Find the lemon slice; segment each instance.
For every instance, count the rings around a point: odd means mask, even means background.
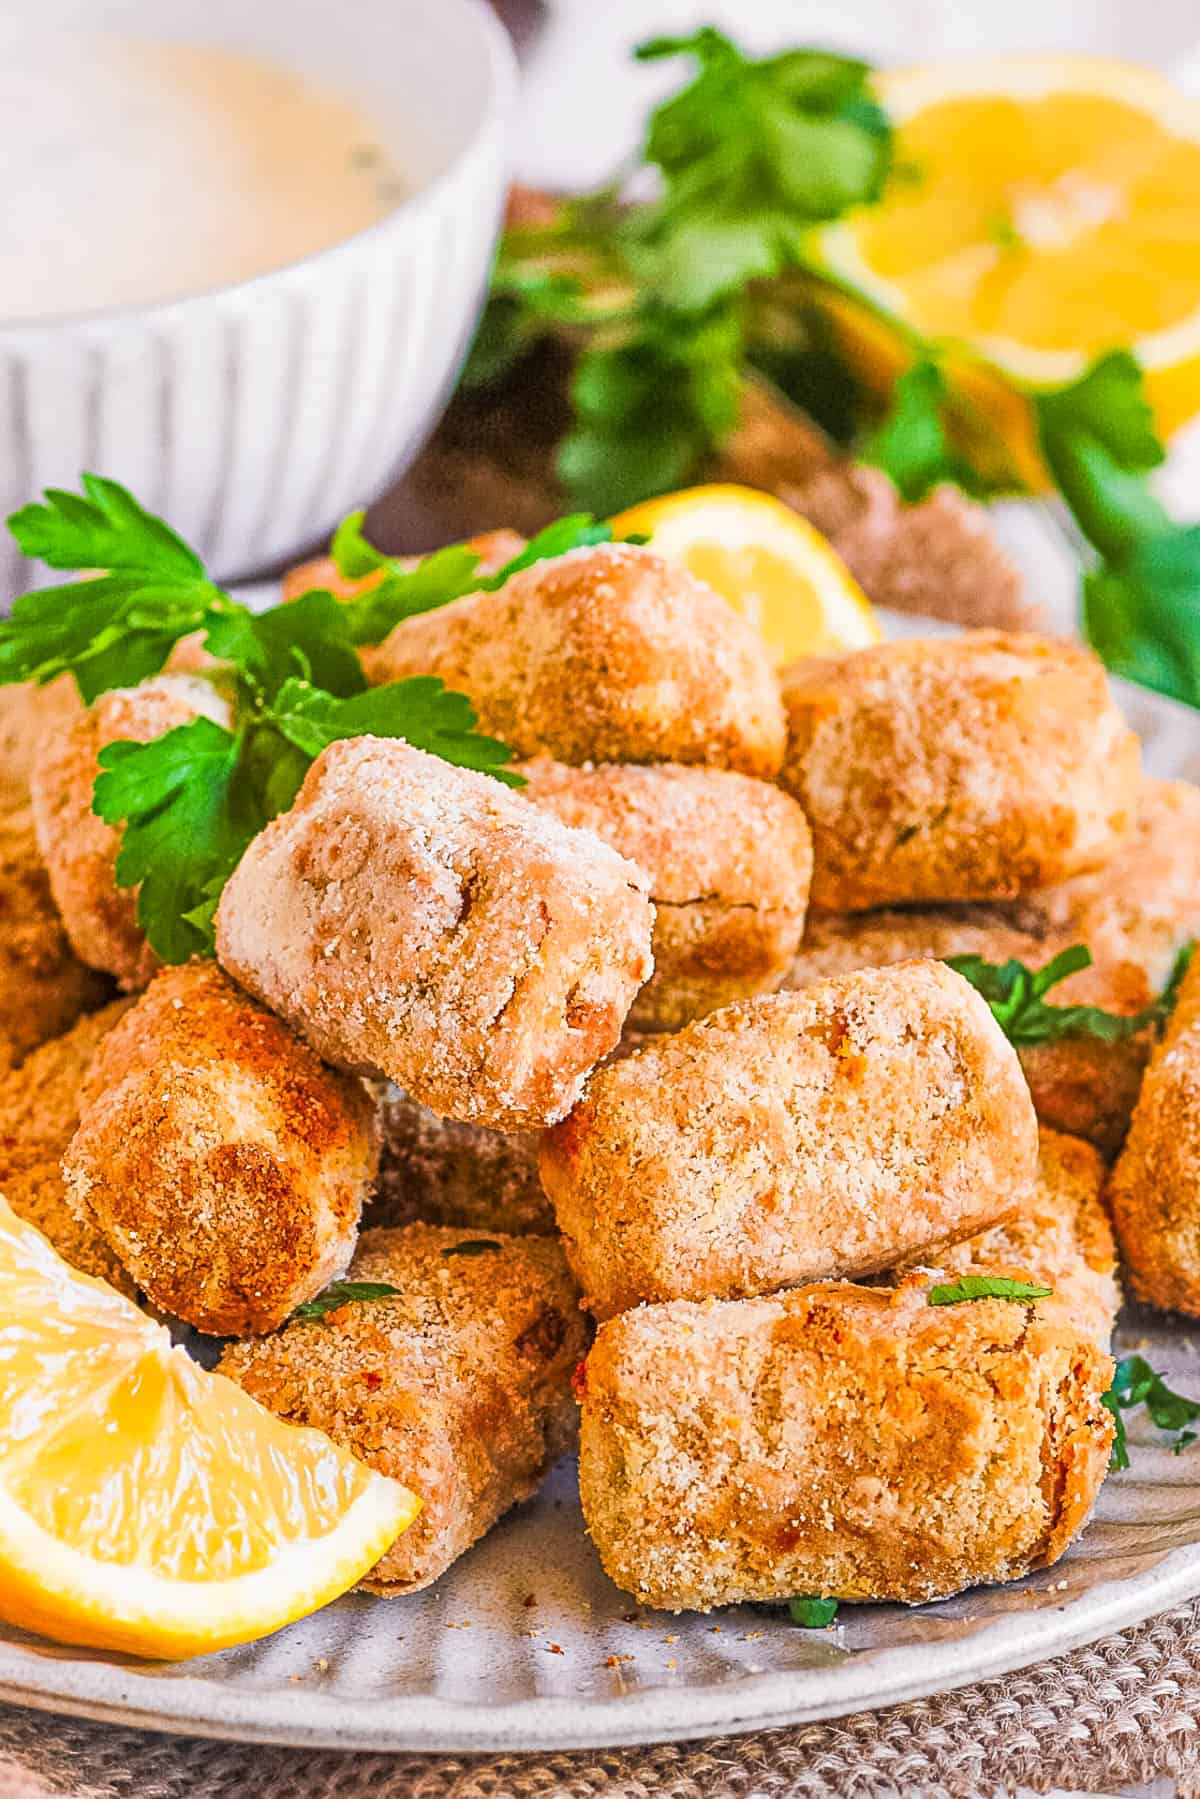
[[[682,564],[721,594],[757,628],[780,665],[811,655],[867,646],[878,641],[881,635],[868,600],[828,541],[816,529],[771,494],[732,484],[696,487],[639,504],[611,521],[615,537],[644,534],[657,554]]]
[[[317,1431],[283,1424],[224,1377],[205,1372],[154,1323],[104,1283],[75,1271],[0,1197],[0,1619],[63,1642],[156,1657],[182,1657],[252,1640],[312,1611],[354,1585],[416,1516],[421,1502],[403,1486],[366,1468]]]
[[[1167,432],[1200,409],[1200,235],[1195,228],[1195,196],[1200,184],[1200,104],[1148,69],[1084,56],[1023,56],[896,71],[879,78],[879,95],[896,128],[892,173],[880,204],[862,208],[818,235],[818,255],[827,270],[886,314],[943,345],[961,345],[1026,387],[1056,386],[1074,380],[1096,356],[1115,347],[1132,347],[1145,369],[1160,429]]]

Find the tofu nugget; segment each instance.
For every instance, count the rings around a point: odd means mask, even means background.
[[[387,570],[376,570],[362,577],[341,576],[333,557],[324,556],[309,560],[286,571],[281,581],[281,596],[284,602],[291,602],[310,590],[326,590],[343,599],[355,598],[379,585]],[[467,540],[467,547],[475,550],[480,558],[477,574],[493,574],[518,555],[527,541],[515,531],[502,528],[478,534]],[[421,557],[396,557],[395,561],[416,567]]]
[[[609,1577],[643,1603],[678,1610],[812,1594],[850,1600],[925,1602],[1054,1563],[1085,1523],[1107,1468],[1113,1421],[1101,1402],[1114,1365],[1086,1335],[1042,1319],[1036,1307],[995,1299],[933,1308],[922,1280],[891,1291],[826,1284],[768,1298],[701,1305],[682,1302],[639,1309],[604,1325],[587,1360],[583,1388],[579,1482],[585,1518]]]
[[[655,912],[653,943],[654,973],[633,1004],[630,1023],[648,1030],[673,1030],[729,1002],[778,989],[797,949],[803,927],[812,862],[811,841],[806,820],[796,803],[772,785],[729,771],[677,766],[588,765],[577,770],[548,759],[525,764],[523,796],[574,826],[588,828],[648,873]]]
[[[214,964],[198,963],[163,970],[100,1046],[85,1078],[80,1123],[62,1166],[71,1205],[104,1236],[138,1285],[159,1308],[215,1336],[269,1332],[345,1267],[354,1249],[361,1205],[375,1172],[379,1142],[373,1102],[360,1081],[326,1067],[285,1025],[238,990]]]
[[[118,888],[114,874],[121,833],[92,813],[92,802],[100,749],[115,741],[149,741],[201,715],[228,723],[228,707],[207,681],[189,675],[161,675],[136,687],[112,690],[100,696],[86,712],[43,737],[33,772],[33,807],[39,845],[48,870],[52,890],[74,950],[89,966],[112,973],[128,992],[145,986],[158,963],[136,921],[136,890]]]
[[[386,1283],[399,1289],[395,1297],[347,1304],[318,1321],[293,1323],[275,1337],[227,1349],[219,1368],[262,1404],[292,1423],[316,1427],[378,1471],[399,1477],[421,1497],[424,1509],[362,1583],[387,1597],[429,1586],[512,1506],[532,1494],[550,1465],[574,1444],[576,1421],[570,1381],[588,1338],[559,1244],[547,1237],[505,1238],[473,1253],[470,1233],[414,1224],[405,1229],[366,1231],[349,1274],[353,1281]]]
[[[1042,968],[1056,953],[1082,940],[1075,932],[1040,934],[1047,921],[1022,901],[1015,907],[953,905],[835,915],[810,913],[801,949],[784,984],[787,989],[802,989],[818,979],[927,956],[937,958],[976,954],[996,964],[1015,958],[1034,970]],[[1083,1034],[1016,1047],[1039,1119],[1054,1128],[1084,1138],[1111,1157],[1124,1139],[1155,1037],[1150,1028],[1112,1043]],[[1137,962],[1104,959],[1053,987],[1046,1002],[1057,1006],[1088,1005],[1128,1017],[1147,1007],[1157,991]],[[1034,928],[1021,930],[1013,920],[1017,913]]]
[[[19,1061],[37,1045],[66,1031],[81,1014],[100,1005],[111,992],[110,983],[75,957],[53,899],[34,831],[32,815],[27,808],[0,815],[0,1068]]]
[[[1040,936],[1087,943],[1097,964],[1110,967],[1127,963],[1144,971],[1149,991],[1158,992],[1168,979],[1179,950],[1200,935],[1200,788],[1189,782],[1146,779],[1140,785],[1134,829],[1102,867],[1058,885],[1023,897],[1008,909],[1015,924]]]
[[[80,1219],[68,1204],[60,1165],[78,1124],[81,1084],[99,1045],[127,1009],[130,1001],[117,1001],[79,1020],[67,1031],[33,1051],[18,1068],[0,1073],[0,1190],[18,1216],[34,1224],[71,1265],[132,1295],[136,1288],[121,1263],[95,1225]]]
[[[1115,852],[1134,818],[1139,748],[1109,694],[1103,668],[1096,656],[1078,645],[1017,633],[979,632],[948,640],[893,642],[846,655],[797,664],[783,680],[790,740],[780,783],[802,803],[814,837],[813,907],[834,913],[905,902],[1010,898],[1101,864]]]
[[[48,730],[77,716],[83,708],[75,684],[70,675],[64,675],[43,687],[28,683],[0,685],[0,812],[28,806],[32,770],[40,740]]]
[[[502,739],[521,757],[550,756],[566,762],[673,762],[725,767],[770,779],[782,762],[785,731],[778,687],[766,648],[754,630],[725,600],[687,571],[637,546],[606,543],[535,564],[514,576],[497,592],[480,592],[400,623],[381,647],[363,653],[369,680],[382,683],[421,673],[440,675],[450,688],[467,693],[478,712],[481,729]]]
[[[1107,1196],[1130,1288],[1138,1298],[1157,1307],[1200,1316],[1200,958],[1182,981],[1173,1015],[1149,1065],[1124,1148],[1113,1169]]]
[[[615,1045],[636,990],[649,973],[652,912],[642,873],[589,833],[564,826],[488,776],[459,768],[398,741],[367,737],[332,744],[314,762],[294,806],[254,839],[224,891],[217,919],[218,956],[237,979],[295,1026],[331,1062],[387,1076],[439,1114],[507,1130],[531,1129],[566,1114],[591,1068]]]
[[[368,1216],[372,1226],[394,1226],[417,1221],[517,1234],[554,1232],[554,1215],[542,1189],[538,1167],[540,1132],[502,1133],[477,1125],[441,1118],[391,1084],[387,1087],[381,1105],[382,1144],[378,1177]]]
[[[1036,1168],[1037,1124],[1016,1057],[982,999],[949,968],[932,961],[861,973],[791,994],[741,1002],[598,1071],[574,1113],[542,1140],[541,1173],[587,1305],[602,1318],[645,1300],[748,1296],[832,1275],[875,1272],[947,1241],[969,1236],[1016,1210],[1029,1192]]]
[[[1067,1325],[1108,1350],[1120,1301],[1113,1234],[1100,1197],[1107,1168],[1092,1145],[1060,1132],[1041,1129],[1037,1181],[1020,1214],[938,1254],[929,1279],[952,1282],[967,1274],[999,1275],[1053,1288],[1052,1296],[1038,1303],[1039,1316],[1045,1321]]]

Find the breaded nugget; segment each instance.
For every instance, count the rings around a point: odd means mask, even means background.
[[[833,1275],[875,1272],[986,1227],[1019,1208],[1033,1183],[1037,1152],[1036,1120],[1015,1055],[980,996],[943,964],[927,962],[864,972],[793,993],[738,1003],[597,1072],[575,1112],[542,1140],[541,1175],[588,1307],[603,1318],[645,1300],[746,1296]]]
[[[114,689],[102,695],[84,714],[43,737],[33,772],[33,808],[39,846],[48,870],[51,888],[73,947],[84,963],[113,974],[128,992],[144,987],[158,963],[136,922],[136,890],[117,888],[114,874],[121,833],[92,813],[92,802],[100,749],[116,740],[149,741],[201,715],[227,724],[228,708],[209,683],[196,676],[163,674],[134,688]]]
[[[538,1169],[539,1132],[504,1133],[439,1117],[390,1083],[384,1093],[380,1110],[382,1140],[379,1171],[368,1214],[371,1226],[396,1226],[415,1221],[518,1234],[555,1232],[554,1214],[543,1192]]]
[[[281,581],[281,598],[287,603],[314,589],[328,591],[343,599],[353,598],[379,585],[386,571],[376,571],[363,577],[346,577],[341,575],[332,557],[324,556],[309,560],[286,571]],[[478,534],[467,540],[467,547],[474,549],[480,558],[477,574],[488,575],[495,573],[518,555],[527,541],[515,531],[502,528]],[[400,557],[395,560],[415,567],[421,557]]]
[[[1106,1167],[1096,1148],[1078,1138],[1043,1128],[1039,1134],[1039,1161],[1034,1191],[1018,1216],[939,1253],[930,1279],[952,1281],[966,1274],[991,1274],[1021,1279],[1054,1289],[1051,1297],[1039,1303],[1039,1315],[1045,1321],[1068,1325],[1108,1350],[1120,1301],[1113,1234],[1101,1197]]]
[[[1008,908],[1014,924],[1045,937],[1057,935],[1065,942],[1087,942],[1098,965],[1130,964],[1143,970],[1150,991],[1159,991],[1170,976],[1176,956],[1186,944],[1200,936],[1200,788],[1189,782],[1145,779],[1140,787],[1134,828],[1109,861],[1094,871],[1025,897]]]
[[[272,1338],[227,1349],[219,1369],[281,1418],[320,1429],[376,1470],[402,1479],[424,1502],[417,1520],[372,1570],[363,1585],[387,1597],[429,1586],[509,1509],[532,1493],[551,1464],[573,1445],[576,1419],[570,1378],[588,1342],[575,1291],[557,1242],[543,1237],[505,1238],[483,1253],[453,1253],[473,1240],[469,1232],[413,1224],[405,1229],[366,1231],[349,1274],[354,1281],[387,1283],[398,1289],[397,1297],[345,1305],[318,1321],[294,1323]]]
[[[229,972],[295,1026],[329,1061],[390,1078],[439,1114],[507,1130],[533,1129],[568,1112],[592,1067],[614,1046],[637,989],[650,972],[652,911],[642,873],[590,833],[566,827],[487,775],[461,769],[399,741],[366,737],[332,744],[314,761],[294,806],[254,839],[224,891],[217,918],[218,954]]]
[[[522,767],[528,783],[522,795],[573,826],[588,828],[648,873],[655,914],[653,942],[654,974],[635,999],[630,1023],[648,1030],[673,1030],[729,1002],[778,989],[796,951],[803,927],[812,861],[810,834],[801,809],[775,786],[730,771],[677,766],[590,765],[577,769],[544,758]]]
[[[400,623],[381,647],[363,653],[369,680],[382,683],[421,673],[439,675],[450,688],[467,693],[478,712],[480,729],[501,738],[521,757],[551,756],[569,763],[665,761],[723,767],[771,779],[782,762],[785,730],[777,683],[766,649],[752,627],[706,584],[641,547],[607,543],[534,564],[494,592],[480,592]]]
[[[585,1518],[609,1577],[643,1603],[678,1610],[816,1594],[851,1600],[930,1601],[979,1584],[1008,1580],[1057,1560],[1086,1521],[1107,1466],[1114,1426],[1101,1400],[1114,1364],[1086,1335],[1041,1319],[1037,1308],[997,1299],[933,1308],[919,1279],[893,1292],[836,1284],[740,1302],[676,1303],[637,1309],[603,1326],[587,1360],[583,1388],[579,1485]]]
[[[1044,937],[1016,926],[1013,910],[996,906],[951,905],[836,915],[809,913],[802,946],[783,987],[802,990],[816,980],[927,956],[938,958],[973,954],[998,964],[1013,958],[1039,970],[1059,951],[1081,940],[1074,932]],[[1038,1117],[1049,1126],[1086,1139],[1111,1158],[1124,1139],[1154,1040],[1152,1029],[1113,1043],[1082,1035],[1045,1043],[1020,1045],[1017,1050]],[[1048,1005],[1093,1005],[1120,1015],[1133,1015],[1148,1006],[1155,992],[1142,968],[1131,962],[1106,960],[1071,976],[1050,991]],[[1019,911],[1036,927],[1039,917],[1021,901]]]
[[[1080,646],[1026,634],[983,631],[951,639],[893,642],[841,656],[799,663],[782,678],[790,741],[780,783],[802,803],[814,835],[813,908],[839,913],[904,902],[1010,898],[1098,866],[1114,853],[1133,821],[1138,777],[1138,742],[1115,708],[1099,658]]]
[[[1106,1194],[1131,1290],[1139,1299],[1165,1310],[1178,1310],[1200,1317],[1200,961],[1196,960],[1183,980],[1172,1017],[1146,1073],[1125,1146],[1112,1171]]]
[[[0,1074],[0,1190],[18,1215],[35,1225],[71,1265],[133,1295],[134,1284],[98,1229],[78,1219],[66,1200],[60,1164],[78,1123],[81,1084],[98,1046],[131,1002],[117,1001],[75,1022],[69,1030],[33,1051],[19,1067]]]
[[[112,989],[107,980],[82,964],[73,952],[52,897],[48,877],[38,849],[31,812],[26,808],[0,815],[0,1068],[16,1063],[39,1044],[66,1031],[82,1013],[101,1005]]]
[[[284,1024],[237,989],[213,963],[163,969],[100,1046],[84,1080],[79,1126],[62,1165],[70,1202],[80,1218],[100,1230],[140,1288],[163,1310],[212,1335],[239,1335],[270,1331],[344,1268],[353,1253],[362,1201],[375,1174],[379,1145],[374,1103],[360,1081],[326,1067]]]
[[[73,678],[63,675],[43,688],[27,683],[0,686],[0,813],[28,805],[32,769],[40,740],[47,730],[78,715],[83,708]]]

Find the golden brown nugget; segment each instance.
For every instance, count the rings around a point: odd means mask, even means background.
[[[341,600],[355,598],[379,585],[387,571],[379,570],[362,577],[341,576],[333,557],[323,556],[309,560],[286,571],[281,581],[281,598],[287,603],[314,589],[328,591]],[[525,548],[526,540],[515,531],[502,528],[478,534],[466,541],[466,547],[476,550],[480,560],[477,573],[483,575],[495,574]],[[397,562],[415,567],[422,558],[416,557],[398,557]]]
[[[778,989],[798,948],[803,927],[812,862],[810,833],[801,809],[775,786],[729,771],[678,766],[590,765],[576,769],[546,758],[525,764],[523,796],[572,825],[589,829],[648,873],[655,912],[653,943],[654,973],[633,1004],[629,1022],[647,1030],[673,1030],[731,1001]]]
[[[788,994],[741,1002],[598,1071],[572,1115],[543,1138],[540,1172],[588,1307],[602,1319],[647,1300],[747,1296],[833,1275],[873,1273],[985,1228],[1020,1207],[1037,1169],[1037,1126],[1019,1064],[986,1005],[958,974],[933,961],[864,972]]]
[[[372,1226],[395,1226],[417,1221],[516,1234],[555,1232],[554,1214],[542,1189],[538,1168],[539,1132],[503,1133],[472,1124],[442,1119],[390,1083],[384,1093],[380,1109],[382,1140],[379,1171],[367,1218]]]
[[[1107,1169],[1097,1149],[1078,1138],[1043,1128],[1039,1134],[1039,1162],[1034,1190],[1018,1215],[938,1254],[928,1278],[951,1282],[968,1274],[999,1275],[1053,1288],[1052,1296],[1039,1302],[1039,1315],[1044,1321],[1069,1325],[1108,1351],[1120,1301],[1113,1232],[1100,1197]]]
[[[673,762],[725,767],[770,779],[779,771],[786,733],[776,678],[764,645],[752,627],[706,584],[641,547],[606,543],[535,564],[494,592],[479,592],[400,623],[384,644],[363,654],[369,680],[382,683],[421,673],[439,675],[450,688],[467,693],[478,713],[480,729],[502,739],[523,759],[547,755],[566,762]]]
[[[602,1326],[586,1364],[582,1401],[580,1487],[585,1520],[610,1578],[645,1604],[679,1610],[813,1594],[848,1600],[930,1601],[979,1584],[1009,1580],[1056,1561],[1086,1521],[1106,1470],[1114,1426],[1102,1402],[1114,1365],[1085,1334],[1043,1320],[1037,1308],[997,1299],[933,1308],[922,1280],[890,1292],[834,1283],[741,1302],[675,1303],[638,1309]]]
[[[49,880],[38,849],[31,812],[26,808],[0,815],[0,1068],[19,1061],[39,1044],[66,1031],[80,1015],[102,1004],[111,991],[110,983],[75,957],[50,891]]]
[[[917,901],[1004,899],[1065,879],[1102,863],[1115,852],[1135,816],[1139,746],[1114,705],[1099,658],[1078,645],[1025,634],[982,631],[951,639],[901,641],[798,664],[782,678],[790,741],[780,783],[801,802],[815,839],[811,905],[835,913]]]
[[[292,810],[274,821],[251,844],[223,893],[217,920],[218,957],[235,978],[296,1027],[331,1062],[388,1077],[441,1115],[512,1131],[535,1128],[568,1112],[592,1067],[616,1044],[635,993],[650,971],[652,911],[643,874],[590,833],[566,827],[488,776],[456,767],[398,741],[365,737],[332,744],[314,761]]]
[[[29,804],[31,774],[41,737],[50,729],[78,715],[83,708],[73,678],[65,674],[42,688],[29,683],[0,686],[0,812],[22,808]]]
[[[284,1024],[235,987],[213,963],[163,969],[100,1046],[84,1080],[79,1125],[62,1165],[69,1201],[81,1219],[100,1231],[143,1292],[162,1310],[216,1336],[270,1331],[344,1268],[353,1253],[362,1201],[375,1174],[379,1145],[374,1103],[359,1080],[327,1068]]]
[[[1040,935],[1038,913],[1022,902],[1016,907],[952,905],[843,914],[809,914],[801,948],[784,983],[785,990],[802,989],[818,979],[919,958],[977,955],[997,965],[1013,958],[1039,970],[1060,951],[1082,940],[1074,933]],[[1113,1043],[1080,1034],[1046,1043],[1018,1045],[1017,1051],[1039,1119],[1051,1127],[1088,1140],[1109,1157],[1114,1156],[1125,1136],[1155,1038],[1150,1028]],[[1047,1003],[1063,1006],[1081,1003],[1128,1017],[1147,1008],[1157,992],[1140,965],[1106,958],[1069,977],[1050,991]],[[1017,911],[1034,929],[1019,929],[1013,918]]]
[[[539,1237],[502,1238],[482,1253],[454,1253],[473,1240],[470,1233],[415,1224],[403,1229],[365,1232],[349,1278],[396,1286],[397,1297],[345,1305],[319,1321],[293,1323],[275,1337],[227,1349],[219,1368],[281,1418],[316,1427],[380,1472],[400,1476],[424,1501],[416,1521],[373,1569],[363,1584],[388,1597],[431,1584],[511,1507],[531,1495],[552,1463],[574,1445],[576,1418],[570,1380],[588,1340],[575,1289],[556,1241]]]
[[[1161,1042],[1150,1061],[1125,1144],[1110,1176],[1107,1198],[1130,1287],[1138,1298],[1159,1308],[1200,1316],[1200,960],[1195,961],[1181,984],[1175,1008]]]
[[[117,1001],[78,1020],[68,1031],[36,1048],[19,1067],[0,1074],[0,1190],[18,1215],[35,1225],[71,1265],[132,1295],[136,1289],[121,1263],[95,1226],[79,1220],[67,1202],[60,1164],[77,1127],[82,1082],[98,1046],[131,1002]]]
[[[193,675],[161,675],[136,687],[110,690],[75,720],[43,737],[33,773],[33,810],[39,845],[48,870],[51,888],[72,945],[83,962],[114,975],[125,990],[134,991],[146,985],[158,963],[136,921],[136,890],[118,888],[114,874],[121,833],[92,813],[92,802],[100,749],[116,740],[149,741],[202,715],[227,724],[228,709],[209,683]]]
[[[1146,779],[1141,783],[1134,829],[1103,867],[1023,898],[1009,908],[1014,924],[1045,937],[1058,935],[1064,942],[1086,942],[1099,965],[1128,964],[1143,970],[1150,991],[1158,992],[1168,980],[1179,951],[1200,935],[1200,788],[1189,782]]]

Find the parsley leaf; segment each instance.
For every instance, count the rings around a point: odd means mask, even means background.
[[[788,1600],[788,1610],[792,1622],[804,1628],[817,1629],[826,1627],[832,1623],[838,1612],[839,1604],[838,1600],[813,1596],[800,1596]]]
[[[1163,461],[1165,452],[1156,435],[1140,365],[1128,350],[1118,350],[1100,358],[1073,385],[1036,396],[1035,414],[1043,455],[1084,536],[1105,556],[1121,555],[1148,530],[1158,531],[1170,521],[1140,477]]]
[[[946,964],[960,974],[983,996],[1008,1039],[1016,1046],[1044,1044],[1082,1035],[1110,1043],[1122,1042],[1151,1026],[1160,1027],[1174,1005],[1179,983],[1191,959],[1192,945],[1181,951],[1162,994],[1145,1009],[1133,1015],[1118,1015],[1090,1005],[1056,1006],[1044,1004],[1044,996],[1059,983],[1092,963],[1091,951],[1082,943],[1061,951],[1039,970],[1032,970],[1015,958],[997,965],[976,954],[946,957]]]
[[[701,313],[728,294],[802,259],[806,230],[880,194],[890,158],[890,134],[885,118],[870,98],[866,64],[824,52],[799,50],[756,61],[749,59],[722,33],[707,27],[687,38],[654,38],[634,52],[643,61],[687,55],[698,65],[694,80],[651,115],[643,156],[662,173],[662,197],[628,217],[625,249],[634,270],[657,300],[680,312]]]
[[[919,502],[939,483],[948,481],[974,492],[980,485],[968,462],[952,447],[944,418],[949,392],[941,370],[930,359],[917,359],[895,382],[888,417],[860,451],[862,459],[875,464],[887,473],[905,500]]]
[[[1197,1440],[1197,1433],[1188,1427],[1200,1417],[1200,1402],[1173,1392],[1160,1375],[1140,1356],[1135,1355],[1117,1361],[1111,1386],[1103,1396],[1103,1402],[1113,1415],[1116,1427],[1112,1455],[1112,1466],[1118,1470],[1130,1467],[1123,1411],[1144,1404],[1153,1424],[1160,1429],[1178,1433],[1172,1448],[1177,1455]]]
[[[401,1295],[400,1289],[387,1283],[373,1282],[335,1281],[315,1298],[300,1305],[291,1314],[291,1320],[309,1320],[320,1319],[328,1313],[351,1303],[370,1302]]]
[[[45,503],[26,506],[9,517],[9,527],[23,553],[58,569],[107,571],[75,583],[34,591],[16,599],[9,617],[0,621],[0,684],[29,680],[44,684],[69,669],[86,704],[110,687],[133,684],[161,670],[177,641],[200,628],[232,602],[208,578],[197,556],[160,520],[145,511],[121,485],[85,473],[82,496],[55,489],[46,491]]]
[[[502,1246],[498,1240],[481,1238],[481,1239],[466,1240],[457,1244],[446,1247],[441,1251],[442,1257],[456,1257],[461,1256],[471,1258],[488,1252],[501,1250]]]
[[[326,590],[311,590],[284,604],[259,613],[235,605],[212,621],[205,637],[205,647],[214,657],[234,663],[242,679],[270,700],[291,677],[299,677],[340,696],[358,694],[367,687],[344,605]]]
[[[999,1298],[1029,1303],[1052,1295],[1053,1289],[1006,1277],[979,1275],[965,1275],[955,1282],[930,1286],[926,1300],[930,1306],[946,1306],[987,1298]]]
[[[140,886],[136,917],[154,949],[164,961],[176,963],[211,950],[211,930],[190,915],[200,910],[201,916],[267,818],[255,792],[242,780],[241,745],[236,735],[208,718],[199,717],[146,744],[118,741],[100,749],[101,772],[95,783],[93,811],[108,824],[125,826],[115,869],[119,886]]]

